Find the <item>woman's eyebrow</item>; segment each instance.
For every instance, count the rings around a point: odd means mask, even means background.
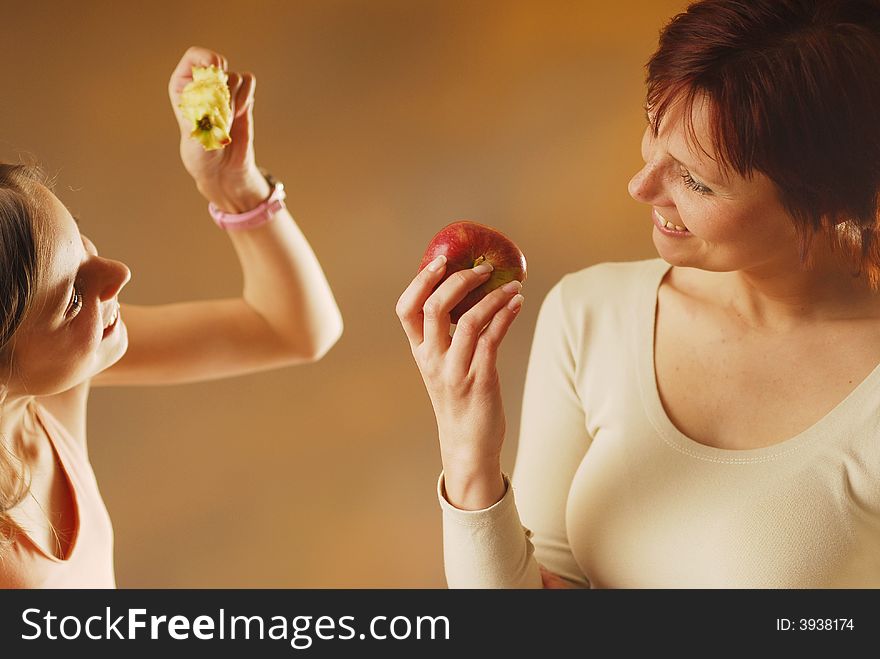
[[[716,180],[712,177],[705,176],[695,168],[689,165],[677,158],[667,151],[668,155],[680,166],[697,176],[702,182],[711,184],[715,187],[724,187],[720,181]],[[645,110],[645,115],[646,119],[649,124],[653,124],[652,117],[646,107]]]
[[[714,177],[709,177],[705,176],[700,172],[693,167],[680,160],[671,154],[669,154],[672,159],[678,164],[683,167],[690,172],[694,174],[700,179],[704,182],[709,183],[716,185],[717,183],[714,179]]]

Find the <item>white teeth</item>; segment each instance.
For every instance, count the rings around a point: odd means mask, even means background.
[[[666,228],[671,230],[682,231],[686,231],[686,227],[673,224],[665,219],[660,213],[655,210],[655,213],[660,221],[660,225]]]
[[[111,316],[109,321],[105,327],[104,329],[106,329],[111,326],[115,323],[118,317],[119,311],[119,307],[117,306],[114,310]]]

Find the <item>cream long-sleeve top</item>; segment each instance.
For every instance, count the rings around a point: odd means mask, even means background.
[[[503,499],[486,510],[461,511],[443,498],[442,475],[437,487],[443,514],[444,559],[449,587],[541,588],[538,564],[585,588],[880,588],[880,365],[825,417],[794,437],[768,447],[751,450],[720,449],[695,442],[679,431],[666,415],[657,390],[653,354],[657,291],[669,264],[659,259],[625,263],[603,263],[566,276],[547,294],[539,314],[526,376],[519,442],[511,482]]]

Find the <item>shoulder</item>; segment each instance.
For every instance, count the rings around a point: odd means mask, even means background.
[[[601,336],[618,342],[652,312],[658,285],[670,266],[660,258],[628,262],[604,262],[565,275],[552,287],[543,300],[536,325],[536,340],[554,341],[563,340],[576,352],[589,340],[593,343]]]
[[[635,290],[640,290],[657,283],[662,276],[671,266],[660,258],[623,262],[603,262],[565,275],[558,284],[567,294],[576,296],[582,293],[596,294],[603,293],[614,295]]]
[[[563,276],[554,286],[548,294],[546,303],[558,305],[567,314],[599,313],[616,309],[633,309],[644,296],[652,300],[662,278],[671,266],[660,258],[626,262],[603,262]]]

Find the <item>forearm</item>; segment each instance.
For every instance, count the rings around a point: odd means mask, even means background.
[[[296,356],[314,359],[321,357],[338,339],[342,331],[342,320],[332,292],[318,260],[305,237],[287,210],[282,208],[269,222],[251,229],[229,230],[228,234],[239,259],[243,275],[243,299],[253,309],[260,314]]]

